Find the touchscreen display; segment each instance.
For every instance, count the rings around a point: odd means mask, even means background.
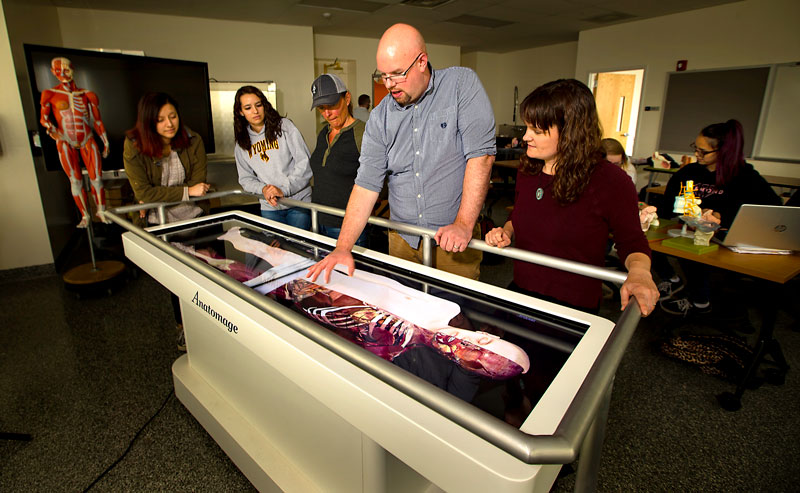
[[[322,327],[438,387],[518,428],[535,406],[587,329],[587,325],[514,304],[505,300],[411,272],[355,253],[356,272],[353,277],[335,271],[327,284],[320,277],[315,283],[306,278],[308,268],[328,253],[331,247],[306,238],[268,229],[261,224],[244,218],[215,220],[211,218],[188,229],[166,228],[156,234],[179,250],[201,260],[247,286],[314,321]]]

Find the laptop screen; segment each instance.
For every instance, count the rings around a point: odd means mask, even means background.
[[[723,245],[738,247],[752,247],[789,250],[800,250],[800,207],[763,205],[744,204],[740,209],[724,239]]]

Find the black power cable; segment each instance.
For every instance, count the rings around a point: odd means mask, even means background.
[[[98,476],[94,480],[91,484],[84,489],[82,493],[86,493],[120,462],[122,461],[132,448],[133,445],[144,430],[161,412],[174,394],[174,390],[171,389],[164,401],[159,408],[136,433],[129,443],[125,451],[110,465]]]

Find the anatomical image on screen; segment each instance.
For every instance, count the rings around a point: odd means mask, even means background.
[[[370,265],[358,263],[353,277],[335,271],[327,284],[320,278],[314,283],[306,278],[307,269],[316,262],[314,256],[327,254],[286,236],[247,226],[222,227],[218,224],[196,231],[192,239],[175,238],[171,245],[203,261],[257,291],[294,310],[347,340],[436,386],[518,427],[546,389],[568,356],[567,352],[542,344],[543,339],[559,337],[560,331],[531,317],[491,304],[469,299],[444,289],[434,289],[427,293],[413,287],[413,282],[387,271],[381,271]],[[528,338],[519,335],[528,332],[537,332],[537,337]],[[503,329],[515,326],[513,333]]]

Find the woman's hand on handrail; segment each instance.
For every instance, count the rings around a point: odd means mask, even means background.
[[[657,302],[659,297],[659,292],[653,280],[650,270],[650,259],[647,255],[637,252],[629,255],[626,259],[625,264],[628,271],[628,275],[620,290],[621,309],[624,310],[628,303],[631,296],[634,296],[639,306],[643,317],[647,316],[654,311]]]
[[[503,248],[511,244],[514,233],[513,225],[511,221],[507,221],[503,227],[498,227],[494,228],[487,233],[484,241],[490,246],[495,246],[501,248]]]

